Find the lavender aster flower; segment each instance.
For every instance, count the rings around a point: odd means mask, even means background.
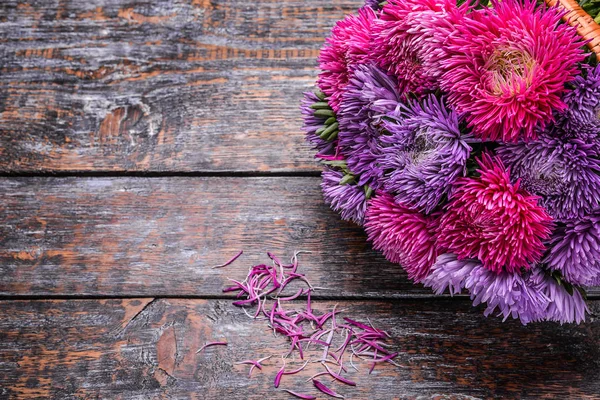
[[[523,324],[531,322],[546,320],[565,322],[580,322],[584,320],[587,308],[581,295],[576,289],[571,296],[562,285],[560,286],[538,266],[533,266],[531,270],[520,275],[506,272],[496,273],[482,266],[478,260],[468,259],[459,260],[455,254],[442,254],[437,259],[424,283],[425,287],[432,287],[437,295],[448,289],[452,295],[459,293],[463,289],[467,289],[475,306],[484,303],[488,304],[484,314],[488,316],[498,310],[505,320],[509,317],[520,319]]]
[[[380,69],[374,65],[360,65],[356,69],[345,90],[338,115],[339,127],[339,143],[342,153],[346,156],[349,169],[354,175],[360,175],[358,185],[368,184],[375,189],[380,187],[380,182],[383,171],[377,164],[380,154],[380,146],[378,146],[378,139],[381,134],[381,117],[398,107],[400,98],[396,88],[397,84],[395,80],[387,75]]]
[[[380,166],[389,172],[384,179],[385,190],[395,195],[395,201],[411,205],[420,210],[429,213],[438,205],[443,196],[447,194],[456,179],[464,175],[471,148],[467,143],[473,138],[460,134],[458,117],[454,111],[449,111],[434,95],[429,95],[422,103],[414,102],[403,108],[401,117],[394,116],[395,112],[387,115],[396,122],[385,124],[391,135],[381,137],[383,158]]]
[[[316,157],[320,155],[329,155],[334,153],[338,141],[327,141],[320,138],[315,132],[323,126],[327,118],[314,115],[316,110],[311,108],[311,105],[317,102],[321,101],[315,93],[311,92],[305,92],[301,105],[301,110],[304,122],[303,127],[306,141],[309,142],[318,153]]]
[[[470,292],[474,307],[482,303],[487,303],[487,307],[484,313],[485,317],[495,312],[496,307],[505,320],[510,316],[515,319],[519,318],[523,324],[542,320],[545,316],[545,310],[549,307],[550,299],[545,295],[546,281],[543,271],[539,268],[534,268],[529,272],[522,275],[510,273],[504,271],[498,274],[482,266],[474,269],[465,282],[465,287]]]
[[[438,256],[435,263],[431,268],[431,272],[423,282],[425,287],[431,287],[436,295],[441,295],[448,289],[451,296],[460,293],[464,287],[466,279],[470,275],[474,268],[481,266],[481,262],[473,259],[465,259],[459,260],[455,254],[447,253]]]
[[[594,68],[589,67],[584,70],[584,75],[578,75],[571,84],[575,88],[566,94],[563,99],[568,108],[565,112],[559,114],[557,119],[558,124],[562,126],[564,131],[581,137],[585,135],[599,136],[600,132],[600,64]]]
[[[589,311],[584,298],[578,290],[574,290],[572,295],[567,292],[563,286],[559,285],[555,280],[550,277],[546,276],[544,289],[545,295],[549,298],[550,302],[545,314],[545,319],[549,321],[554,321],[562,323],[580,323],[585,321],[585,315]]]
[[[497,153],[511,171],[512,179],[521,179],[521,185],[525,190],[542,197],[541,204],[547,209],[551,216],[559,220],[565,220],[582,217],[595,209],[600,199],[600,162],[598,158],[600,154],[600,144],[597,139],[586,140],[575,137],[558,137],[557,132],[553,130],[544,132],[537,140],[528,143],[502,144],[497,149]]]
[[[549,246],[549,252],[545,259],[549,269],[560,271],[563,277],[567,282],[578,285],[592,285],[600,276],[600,209],[580,219],[568,220],[564,226],[559,227],[553,234],[553,238]]]
[[[364,190],[361,186],[348,184],[340,185],[340,180],[344,177],[341,172],[326,167],[322,174],[323,181],[321,185],[325,201],[334,211],[339,212],[343,220],[350,220],[362,226],[366,209],[367,201]]]

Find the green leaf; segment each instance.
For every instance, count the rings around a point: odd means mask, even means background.
[[[347,174],[340,180],[339,185],[345,185],[355,181],[355,176],[350,174]]]
[[[328,109],[327,110],[323,109],[321,109],[315,111],[314,115],[318,117],[328,118],[331,117],[335,117],[335,115],[333,111]]]
[[[326,97],[326,95],[324,93],[317,89],[314,93],[315,93],[315,94],[321,101],[325,101]]]
[[[328,103],[326,102],[316,102],[311,105],[310,108],[317,110],[324,109],[330,109],[330,107]]]
[[[335,117],[331,117],[327,119],[324,124],[326,125],[330,125],[335,122],[336,122],[336,118]]]
[[[373,193],[373,189],[370,186],[366,185],[364,187],[365,192],[365,196],[367,200],[370,199]]]
[[[347,168],[347,162],[344,160],[323,160],[322,163],[329,166],[341,168]]]
[[[573,285],[565,281],[563,281],[563,285],[565,289],[569,294],[569,295],[573,296],[574,293],[574,289]]]
[[[325,139],[330,140],[328,139],[332,132],[333,132],[338,129],[340,123],[336,122],[326,127],[326,129],[319,135],[321,139]]]
[[[328,136],[326,140],[328,141],[332,141],[336,139],[339,133],[339,130],[336,129]]]

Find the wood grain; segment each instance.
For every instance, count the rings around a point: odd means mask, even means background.
[[[144,299],[115,300],[21,301],[0,302],[3,317],[0,321],[0,393],[5,398],[116,398],[287,399],[291,397],[272,387],[273,377],[280,366],[279,355],[290,347],[283,338],[271,335],[262,321],[253,321],[226,300]],[[360,320],[370,316],[374,325],[390,331],[392,348],[400,352],[398,359],[399,367],[388,365],[381,366],[368,376],[368,364],[358,364],[359,371],[347,375],[357,382],[357,388],[334,384],[334,388],[351,399],[478,398],[596,398],[600,390],[600,340],[600,303],[592,303],[593,319],[582,326],[541,324],[524,327],[514,320],[503,323],[497,318],[487,318],[464,301],[407,301],[347,302],[344,306],[348,315]],[[315,392],[304,380],[321,369],[312,363],[303,373],[283,377],[281,387],[308,392]],[[273,354],[263,370],[255,372],[252,379],[247,378],[247,366],[233,365],[237,361],[260,358]],[[206,341],[225,340],[230,344],[226,347],[214,347],[200,354],[195,353]],[[325,311],[334,306],[332,302],[315,302],[314,309]],[[299,363],[288,362],[289,368]]]
[[[362,0],[320,1],[316,0],[248,1],[240,0],[169,0],[158,2],[148,0],[100,1],[26,1],[4,0],[0,5],[0,172],[65,171],[317,171],[311,152],[303,143],[299,105],[301,93],[314,85],[316,60],[320,46],[334,22],[358,8]]]
[[[322,292],[324,296],[349,297],[410,296],[431,295],[431,291],[412,284],[398,266],[389,263],[371,249],[361,228],[342,220],[324,204],[319,186],[319,178],[274,177],[270,178],[184,177],[158,178],[111,177],[103,178],[32,178],[0,178],[0,294],[5,295],[217,296],[227,283],[226,277],[244,278],[249,266],[271,261],[266,257],[267,250],[289,260],[295,250],[313,251],[300,257],[303,270],[309,275],[314,285],[332,288]],[[247,251],[236,263],[225,269],[210,269],[226,261],[243,248]]]

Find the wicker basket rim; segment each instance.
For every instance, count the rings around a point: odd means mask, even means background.
[[[566,22],[576,28],[578,34],[587,42],[587,46],[600,58],[600,25],[596,23],[590,15],[574,0],[545,0],[546,4],[550,6],[556,6],[565,10],[566,11],[562,18]]]

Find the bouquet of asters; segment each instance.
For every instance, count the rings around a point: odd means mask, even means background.
[[[535,321],[582,322],[587,312],[584,287],[600,285],[600,67],[596,65],[596,53],[600,54],[600,28],[592,18],[600,11],[600,1],[547,0],[547,4],[533,0],[480,0],[476,2],[449,0],[391,0],[381,3],[369,0],[361,10],[336,23],[319,56],[318,90],[305,93],[302,105],[306,137],[324,165],[322,188],[326,202],[344,218],[364,226],[369,240],[387,259],[404,267],[411,279],[440,293],[468,293],[475,305],[486,304],[485,313],[517,318],[524,324]]]

